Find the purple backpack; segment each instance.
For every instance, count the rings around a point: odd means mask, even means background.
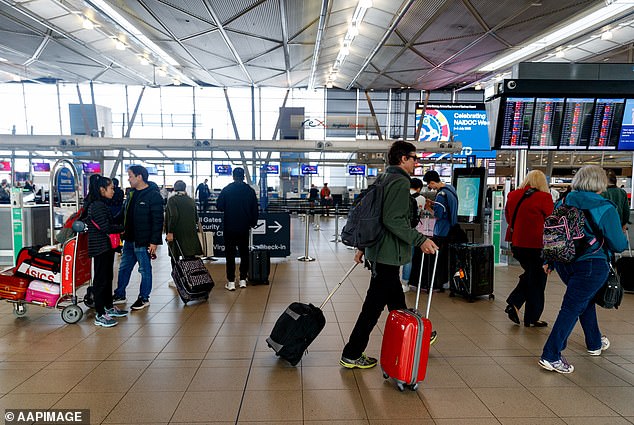
[[[586,218],[584,212],[580,209],[563,203],[555,208],[552,214],[545,219],[543,235],[543,255],[546,260],[567,263],[572,262],[583,253],[584,229]]]

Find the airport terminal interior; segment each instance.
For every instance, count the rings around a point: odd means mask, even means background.
[[[508,320],[506,299],[523,272],[503,238],[508,225],[504,216],[506,197],[532,169],[544,172],[554,198],[567,190],[579,168],[590,163],[613,173],[633,210],[634,114],[634,3],[630,0],[320,0],[158,0],[0,0],[0,278],[48,276],[18,257],[32,247],[61,261],[50,290],[62,301],[52,306],[17,298],[0,287],[0,411],[9,425],[14,411],[89,411],[89,424],[393,425],[620,425],[634,422],[634,295],[626,292],[619,309],[597,308],[600,328],[612,344],[598,356],[589,356],[580,325],[576,324],[564,353],[575,372],[565,375],[542,369],[537,363],[561,306],[566,287],[555,272],[548,276],[542,327],[525,327]],[[471,273],[492,288],[481,296],[465,297],[455,291],[464,271],[452,259],[446,266],[454,287],[432,294],[430,317],[437,338],[430,349],[425,379],[414,388],[401,388],[379,368],[345,369],[339,362],[368,290],[371,271],[359,265],[346,278],[356,252],[339,237],[356,198],[385,171],[389,146],[398,139],[414,143],[417,153],[412,178],[434,169],[442,181],[456,187],[459,200],[458,221],[475,247],[489,252]],[[196,199],[205,251],[202,263],[216,283],[207,300],[184,302],[173,286],[167,246],[162,244],[152,262],[153,285],[148,307],[130,313],[111,328],[97,327],[90,283],[94,275],[87,251],[87,233],[63,228],[84,202],[92,174],[117,178],[123,190],[129,189],[128,168],[143,165],[167,202],[177,181],[185,182],[187,194]],[[226,290],[223,214],[215,208],[217,197],[239,167],[257,195],[260,213],[250,246],[270,253],[268,283]],[[279,317],[293,301],[318,305],[338,286],[338,290],[323,306],[326,324],[295,367],[276,356],[266,340]],[[366,355],[380,358],[387,308],[371,334]],[[133,270],[125,309],[135,302],[140,285],[140,272]],[[311,187],[321,190],[327,183],[332,196],[318,202],[309,199]],[[433,234],[432,216],[426,214],[420,233]],[[405,295],[408,306],[414,309],[418,294],[413,286]],[[429,293],[421,291],[418,309],[424,313]],[[203,201],[197,188],[207,183],[211,196]],[[437,192],[424,185],[422,194],[432,201]],[[115,254],[114,287],[122,255]],[[58,244],[57,236],[66,232],[70,238]]]

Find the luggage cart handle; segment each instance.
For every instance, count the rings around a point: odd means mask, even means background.
[[[319,307],[321,310],[340,287],[342,284],[349,276],[359,263],[355,262],[345,274],[341,279],[334,289],[330,292],[326,298]]]
[[[430,285],[426,310],[425,318],[429,319],[429,316],[433,291],[433,286],[435,279],[438,258],[439,254],[439,250],[436,250]],[[422,282],[422,276],[425,254],[423,251],[421,258],[421,262],[419,274],[419,278],[416,299],[415,306],[415,310],[418,311]]]

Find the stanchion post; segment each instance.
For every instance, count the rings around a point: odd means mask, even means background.
[[[310,236],[309,229],[310,226],[308,214],[307,212],[305,215],[305,251],[304,255],[298,258],[299,261],[308,262],[315,261],[315,258],[313,258],[308,255],[309,247],[309,234]]]
[[[329,242],[333,242],[337,243],[342,241],[341,240],[339,229],[339,206],[338,203],[335,207],[335,230],[334,239]]]

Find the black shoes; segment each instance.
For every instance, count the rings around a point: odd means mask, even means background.
[[[525,321],[524,326],[527,327],[547,327],[548,325],[548,323],[544,321],[538,320],[538,321],[527,323]]]
[[[513,322],[518,325],[520,324],[520,321],[517,308],[510,304],[506,307],[505,311],[507,314],[509,319]]]

